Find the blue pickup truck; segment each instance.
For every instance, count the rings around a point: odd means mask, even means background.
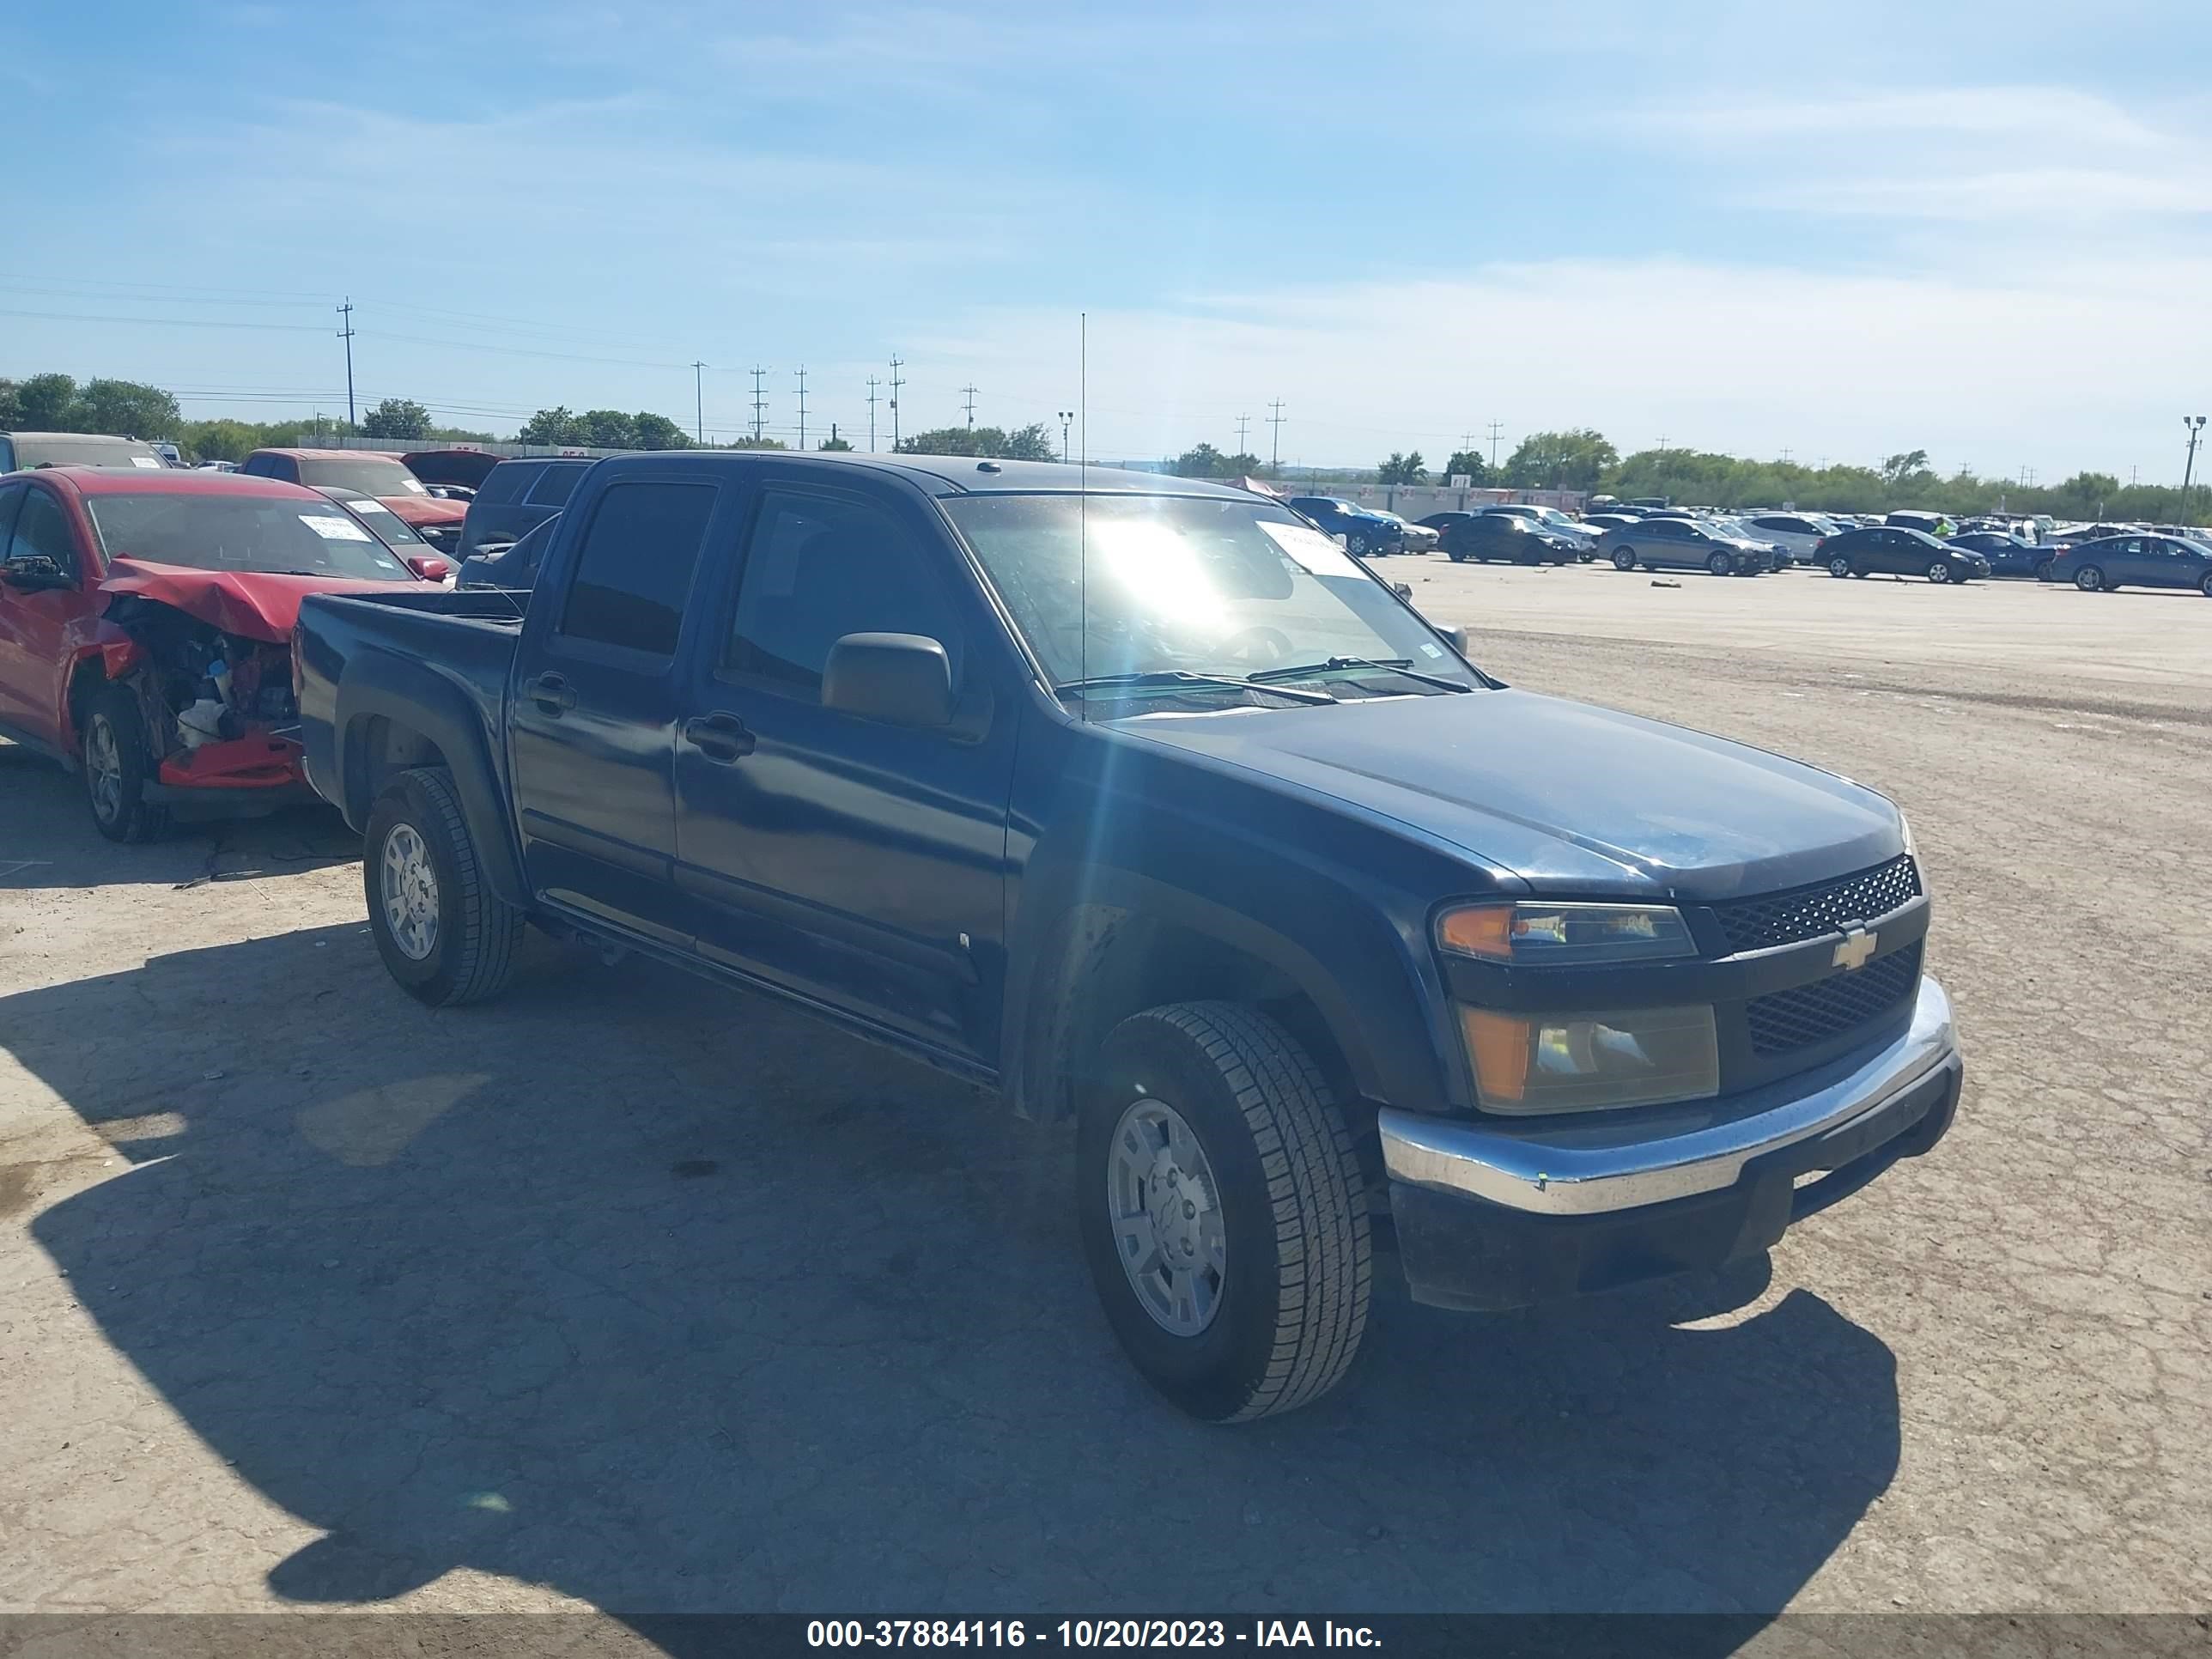
[[[429,1005],[475,1002],[503,988],[526,924],[766,993],[1000,1091],[1019,1114],[1074,1122],[1079,1230],[1107,1317],[1137,1368],[1182,1408],[1209,1420],[1247,1419],[1310,1402],[1343,1377],[1362,1339],[1378,1246],[1425,1303],[1506,1309],[1759,1253],[1796,1221],[1936,1142],[1952,1121],[1962,1073],[1946,994],[1922,969],[1930,909],[1905,820],[1881,795],[1834,775],[1719,738],[1501,684],[1331,539],[1273,501],[1206,483],[991,460],[695,453],[608,458],[592,468],[553,530],[533,589],[307,598],[294,641],[307,769],[362,835],[370,932],[393,979]]]

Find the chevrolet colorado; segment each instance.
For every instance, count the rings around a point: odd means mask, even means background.
[[[1018,1113],[1074,1121],[1079,1225],[1106,1316],[1138,1370],[1182,1408],[1209,1420],[1248,1419],[1311,1401],[1343,1377],[1363,1337],[1378,1242],[1424,1302],[1504,1309],[1750,1255],[1948,1128],[1963,1074],[1946,995],[1922,968],[1929,907],[1904,818],[1882,796],[1844,778],[1735,743],[1501,684],[1321,532],[1272,500],[1203,483],[1009,461],[692,452],[602,459],[565,507],[531,592],[418,590],[305,599],[294,646],[308,777],[365,837],[364,890],[374,943],[393,978],[425,1003],[463,1004],[502,988],[526,923],[765,992],[1002,1092]]]

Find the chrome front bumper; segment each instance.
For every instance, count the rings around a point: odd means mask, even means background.
[[[1382,1151],[1392,1180],[1440,1192],[1462,1194],[1532,1215],[1583,1216],[1607,1214],[1729,1188],[1752,1160],[1814,1137],[1846,1131],[1858,1120],[1880,1112],[1957,1055],[1957,1045],[1948,996],[1934,979],[1923,977],[1909,1030],[1869,1055],[1852,1056],[1798,1078],[1724,1098],[1645,1111],[1559,1119],[1521,1128],[1492,1121],[1444,1120],[1386,1108],[1378,1114]]]

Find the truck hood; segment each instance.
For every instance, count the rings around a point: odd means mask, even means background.
[[[210,571],[119,557],[112,562],[99,590],[105,593],[137,596],[172,607],[228,634],[270,643],[288,643],[296,622],[301,602],[307,594],[386,592],[410,584],[236,571]]]
[[[438,497],[404,494],[377,499],[404,523],[413,527],[459,522],[466,517],[466,504]]]
[[[1759,750],[1647,719],[1523,691],[1507,690],[1351,702],[1343,706],[1143,717],[1120,724],[1121,732],[1328,796],[1424,833],[1542,891],[1713,901],[1815,883],[1893,858],[1902,849],[1901,817],[1887,799],[1849,780]]]

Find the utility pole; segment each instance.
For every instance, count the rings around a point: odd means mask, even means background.
[[[972,431],[975,422],[975,396],[976,389],[971,382],[962,389],[965,396],[966,425]]]
[[[2193,480],[2193,462],[2203,429],[2206,423],[2206,416],[2201,414],[2194,416],[2184,416],[2184,424],[2188,434],[2188,446],[2181,499],[2176,515],[2177,520],[2185,520],[2190,489]]]
[[[1669,435],[1662,434],[1658,437],[1658,448],[1660,453],[1663,454],[1667,452],[1669,441]]]
[[[880,383],[878,377],[871,376],[867,380],[868,392],[867,396],[869,429],[868,450],[872,454],[876,449],[876,416],[875,405],[878,400],[878,387]]]
[[[701,361],[695,360],[693,366],[695,369],[695,441],[703,445],[703,368],[706,365]]]
[[[356,424],[351,343],[355,332],[349,319],[354,307],[349,295],[343,305],[334,309],[344,319],[338,334],[344,343],[348,386],[349,426]]]
[[[1784,465],[1790,465],[1794,451],[1789,447],[1784,447],[1781,453],[1781,461]]]
[[[889,406],[892,419],[894,435],[894,452],[897,449],[900,428],[899,414],[899,391],[905,383],[898,374],[903,362],[895,355],[890,360],[890,371]]]
[[[1075,416],[1075,411],[1063,410],[1056,412],[1063,430],[1063,451],[1062,459],[1064,465],[1069,459],[1069,428]]]
[[[805,386],[806,370],[802,364],[795,369],[799,417],[798,446],[802,453],[805,448],[806,430],[805,422]]]
[[[1271,414],[1267,422],[1272,426],[1270,471],[1279,471],[1279,428],[1285,419],[1282,411],[1285,406],[1283,401],[1279,398],[1270,403]]]
[[[1493,419],[1488,425],[1487,430],[1491,448],[1491,468],[1494,474],[1498,465],[1498,450],[1502,434],[1502,423]]]
[[[753,404],[754,412],[753,437],[757,445],[763,438],[765,401],[763,390],[763,377],[767,372],[763,367],[756,366],[750,371],[755,381]]]
[[[1247,439],[1246,435],[1250,418],[1248,415],[1240,414],[1237,418],[1237,441],[1236,453],[1240,455],[1247,453],[1246,446]]]

